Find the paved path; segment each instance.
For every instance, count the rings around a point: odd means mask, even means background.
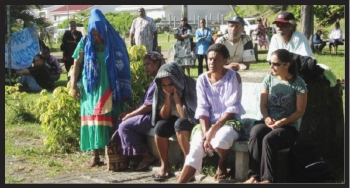
[[[179,171],[175,172],[173,176],[161,182],[155,181],[152,178],[152,174],[158,173],[161,168],[157,166],[155,167],[150,167],[149,171],[141,172],[128,171],[124,172],[118,172],[104,171],[89,173],[85,173],[83,172],[79,175],[73,176],[69,174],[60,176],[41,179],[35,181],[32,183],[43,184],[49,184],[53,183],[58,184],[70,184],[74,183],[81,184],[118,184],[122,183],[131,184],[173,184],[177,183]],[[201,174],[195,177],[195,181],[188,183],[195,184],[206,184],[227,183],[237,183],[233,180],[224,180],[216,181],[211,177],[207,177]]]

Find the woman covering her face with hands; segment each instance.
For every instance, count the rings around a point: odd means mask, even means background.
[[[155,136],[154,138],[161,161],[161,168],[159,173],[153,176],[154,181],[163,181],[171,169],[168,158],[169,139],[172,135],[176,134],[178,142],[185,158],[188,153],[190,146],[190,134],[194,126],[198,121],[194,117],[197,101],[196,92],[194,89],[196,86],[196,80],[189,76],[185,75],[181,67],[175,62],[171,62],[162,66],[159,70],[155,79],[157,85],[154,96],[153,105],[152,124],[155,125]]]

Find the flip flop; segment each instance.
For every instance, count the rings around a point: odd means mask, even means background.
[[[163,176],[159,174],[152,174],[152,179],[155,181],[163,181],[174,176],[175,176],[175,175],[171,173],[167,173],[167,175]]]
[[[162,176],[158,174],[157,175],[153,174],[152,175],[152,179],[155,181],[163,181],[167,178],[169,177],[166,176]]]

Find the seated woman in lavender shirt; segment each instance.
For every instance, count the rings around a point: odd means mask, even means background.
[[[240,120],[241,115],[245,114],[245,110],[241,104],[242,88],[240,75],[236,71],[225,69],[224,66],[229,56],[229,52],[225,45],[216,43],[216,44],[210,46],[207,52],[209,71],[200,75],[197,80],[196,88],[197,94],[197,106],[194,118],[199,119],[200,124],[198,124],[193,128],[192,133],[189,153],[186,157],[184,167],[178,179],[178,183],[185,183],[190,181],[199,171],[202,165],[202,159],[207,154],[210,156],[209,150],[213,152],[217,152],[219,156],[218,166],[214,179],[216,180],[225,179],[227,174],[226,165],[226,158],[229,153],[229,149],[233,144],[234,141],[239,139],[242,135],[226,122],[233,119]]]

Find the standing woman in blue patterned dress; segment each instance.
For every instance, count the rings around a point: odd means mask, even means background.
[[[81,135],[80,148],[84,151],[93,151],[93,156],[87,165],[94,167],[100,163],[99,150],[103,150],[108,143],[110,138],[113,126],[117,119],[119,114],[125,110],[126,106],[126,102],[132,99],[130,63],[125,43],[118,33],[106,19],[99,9],[91,9],[90,18],[88,25],[88,33],[86,43],[83,38],[79,43],[72,57],[75,59],[71,81],[72,88],[71,93],[74,98],[80,99],[81,117]],[[81,85],[79,88],[78,77],[81,63],[83,63]],[[84,62],[82,62],[82,55],[84,58]]]

